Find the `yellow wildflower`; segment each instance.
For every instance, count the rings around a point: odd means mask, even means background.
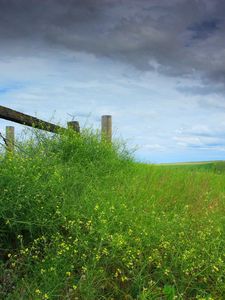
[[[41,293],[42,292],[38,289],[36,289],[35,292],[37,295],[40,295]]]

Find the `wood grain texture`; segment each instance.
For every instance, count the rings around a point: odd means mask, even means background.
[[[62,130],[65,130],[65,128],[63,128],[57,125],[41,120],[35,117],[30,116],[19,112],[8,108],[3,106],[0,106],[0,118],[14,122],[31,127],[36,128],[47,131],[55,133],[57,133]]]

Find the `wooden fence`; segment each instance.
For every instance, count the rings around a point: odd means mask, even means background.
[[[67,123],[67,128],[62,127],[48,122],[44,121],[32,116],[28,115],[22,113],[8,108],[0,105],[0,118],[20,124],[54,133],[63,132],[69,128],[71,128],[78,133],[80,133],[80,126],[78,121],[71,121]],[[108,115],[101,116],[101,129],[102,139],[106,139],[108,142],[112,142],[112,116]],[[13,126],[6,126],[6,134],[5,138],[3,137],[6,144],[6,148],[8,152],[13,152],[15,143],[15,130]]]

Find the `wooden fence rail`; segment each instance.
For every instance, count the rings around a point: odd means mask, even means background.
[[[24,114],[6,107],[0,105],[0,118],[20,124],[39,129],[54,133],[58,133],[67,130],[66,128],[44,121],[32,116]],[[109,115],[104,115],[101,119],[101,135],[103,139],[111,143],[112,139],[112,117]],[[15,138],[15,131],[13,126],[6,126],[6,146],[7,152],[13,152],[14,148]],[[67,122],[67,128],[71,128],[80,134],[80,127],[79,122],[75,121]]]
[[[65,128],[63,128],[57,125],[41,120],[35,117],[30,116],[19,112],[8,108],[3,106],[0,106],[0,118],[14,122],[31,127],[47,131],[51,132],[56,133],[61,130],[65,130]]]

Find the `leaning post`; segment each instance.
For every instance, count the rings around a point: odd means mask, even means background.
[[[15,128],[12,126],[6,126],[6,146],[7,154],[12,153],[14,152],[15,142]]]
[[[102,140],[105,140],[110,143],[112,142],[112,116],[110,115],[103,115],[101,119],[101,130]]]
[[[80,126],[78,121],[69,121],[71,122],[67,122],[67,128],[69,129],[73,129],[75,132],[80,133]]]

